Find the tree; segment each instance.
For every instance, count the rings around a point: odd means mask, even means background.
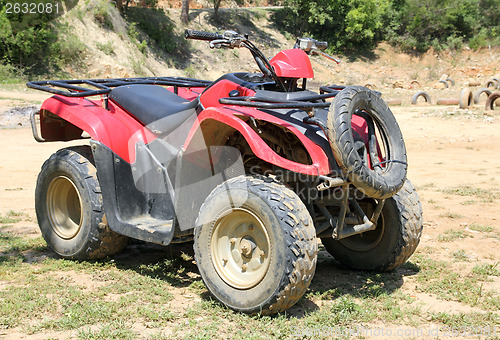
[[[182,6],[181,17],[181,21],[185,24],[187,24],[189,21],[189,0],[182,0]]]

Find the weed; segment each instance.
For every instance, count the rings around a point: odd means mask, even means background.
[[[112,41],[110,41],[106,43],[101,43],[97,42],[96,45],[97,48],[101,51],[107,55],[110,55],[114,54],[114,46]]]
[[[196,77],[196,70],[194,66],[191,65],[184,69],[184,71],[187,77],[194,78]]]
[[[444,214],[439,215],[441,216],[439,217],[444,217],[452,219],[456,219],[463,218],[463,215],[457,214],[459,213],[448,212]]]
[[[71,32],[69,26],[64,26],[60,25],[59,28],[59,33],[62,38],[58,41],[59,47],[59,52],[58,57],[59,63],[73,64],[77,61],[81,60],[87,47],[79,38],[77,35]]]
[[[418,186],[418,190],[423,190],[433,188],[435,187],[435,184],[433,183],[428,183]]]
[[[417,277],[418,285],[417,289],[421,291],[434,294],[440,298],[446,300],[452,300],[467,304],[471,306],[477,306],[483,309],[490,310],[498,310],[500,307],[500,296],[494,291],[488,291],[483,289],[483,283],[479,282],[477,276],[464,276],[451,270],[449,264],[443,261],[438,261],[418,255],[413,257],[420,267],[421,270]]]
[[[443,242],[452,242],[456,240],[461,239],[472,236],[465,234],[465,232],[461,230],[454,230],[450,229],[450,230],[445,231],[444,235],[439,235],[438,237],[438,241]]]
[[[79,339],[85,340],[102,339],[136,339],[136,334],[127,327],[123,321],[118,321],[103,325],[97,331],[90,328],[86,328],[79,330],[77,334]]]
[[[469,257],[463,249],[459,250],[457,250],[453,252],[451,254],[455,262],[456,261],[460,261],[467,262],[469,261]]]
[[[469,224],[468,228],[475,231],[484,232],[490,232],[494,231],[494,228],[490,226],[474,224],[470,225]]]
[[[19,71],[14,67],[10,65],[5,65],[2,63],[0,63],[0,83],[5,84],[10,84],[22,82],[23,80],[21,76]]]
[[[468,186],[462,186],[464,187],[459,187],[440,190],[444,193],[462,196],[475,196],[486,200],[491,203],[494,199],[500,198],[499,194],[486,189],[479,188],[475,188]]]
[[[8,224],[17,223],[21,221],[20,215],[21,216],[24,214],[20,213],[15,213],[12,211],[6,214],[8,215],[3,217],[0,214],[0,224]]]
[[[455,330],[463,329],[464,330],[474,332],[469,335],[472,336],[483,336],[494,335],[495,328],[500,322],[500,315],[491,312],[485,313],[480,313],[476,312],[468,313],[451,314],[446,312],[438,312],[436,313],[430,313],[430,317],[431,321],[437,321],[442,323]],[[475,330],[479,333],[474,333]]]
[[[500,276],[500,270],[497,269],[498,263],[498,262],[493,265],[489,264],[481,264],[477,265],[472,269],[472,273],[478,275],[479,279],[483,280],[487,279],[488,276]]]
[[[136,59],[130,58],[130,62],[132,67],[132,69],[137,76],[142,77],[140,76],[145,76],[145,72],[143,68],[143,62],[145,62],[141,59]]]
[[[112,20],[111,14],[110,13],[111,7],[107,0],[99,0],[94,3],[93,10],[93,15],[96,22],[100,24],[104,28],[112,30],[114,26]]]

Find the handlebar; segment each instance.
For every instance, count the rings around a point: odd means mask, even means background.
[[[191,39],[209,41],[217,40],[225,38],[221,35],[217,33],[213,33],[201,31],[191,30],[186,29],[185,32],[185,38],[187,39]]]

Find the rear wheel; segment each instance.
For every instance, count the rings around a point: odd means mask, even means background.
[[[258,313],[269,314],[286,310],[298,301],[306,291],[314,275],[317,255],[317,244],[313,222],[305,206],[295,193],[273,179],[265,177],[245,177],[241,176],[229,180],[216,188],[208,197],[202,207],[196,224],[194,245],[196,262],[204,282],[212,294],[225,305],[235,310],[252,314]]]
[[[386,200],[375,230],[356,235],[336,241],[332,238],[322,238],[322,243],[330,254],[343,264],[356,269],[368,270],[389,271],[404,263],[414,252],[419,243],[423,228],[422,207],[417,193],[410,181],[406,180],[405,185],[397,194]],[[370,215],[375,203],[366,202],[364,208],[366,214]]]
[[[111,231],[108,226],[102,207],[102,198],[90,148],[85,146],[62,149],[53,154],[43,165],[37,181],[35,203],[37,218],[42,235],[47,243],[56,253],[65,258],[80,259],[91,259],[100,258],[117,253],[125,247],[128,238]]]

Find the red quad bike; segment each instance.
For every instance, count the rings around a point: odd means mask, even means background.
[[[226,306],[240,312],[270,314],[288,309],[304,295],[315,273],[319,237],[328,252],[341,263],[357,269],[389,271],[404,263],[416,249],[422,232],[422,208],[414,186],[406,179],[407,159],[402,135],[394,116],[378,93],[361,86],[321,86],[318,93],[306,89],[307,79],[314,76],[308,53],[323,54],[326,43],[306,38],[298,39],[295,48],[282,51],[269,61],[246,36],[230,31],[220,34],[186,30],[185,38],[209,41],[212,48],[248,48],[262,73],[229,73],[212,82],[178,77],[41,81],[29,82],[27,86],[55,94],[44,102],[39,113],[31,116],[34,137],[38,142],[63,141],[90,138],[90,145],[65,148],[56,152],[43,165],[36,184],[36,212],[42,235],[50,247],[63,258],[76,259],[101,258],[121,251],[129,238],[166,245],[176,242],[194,241],[195,259],[204,282],[212,294]]]

